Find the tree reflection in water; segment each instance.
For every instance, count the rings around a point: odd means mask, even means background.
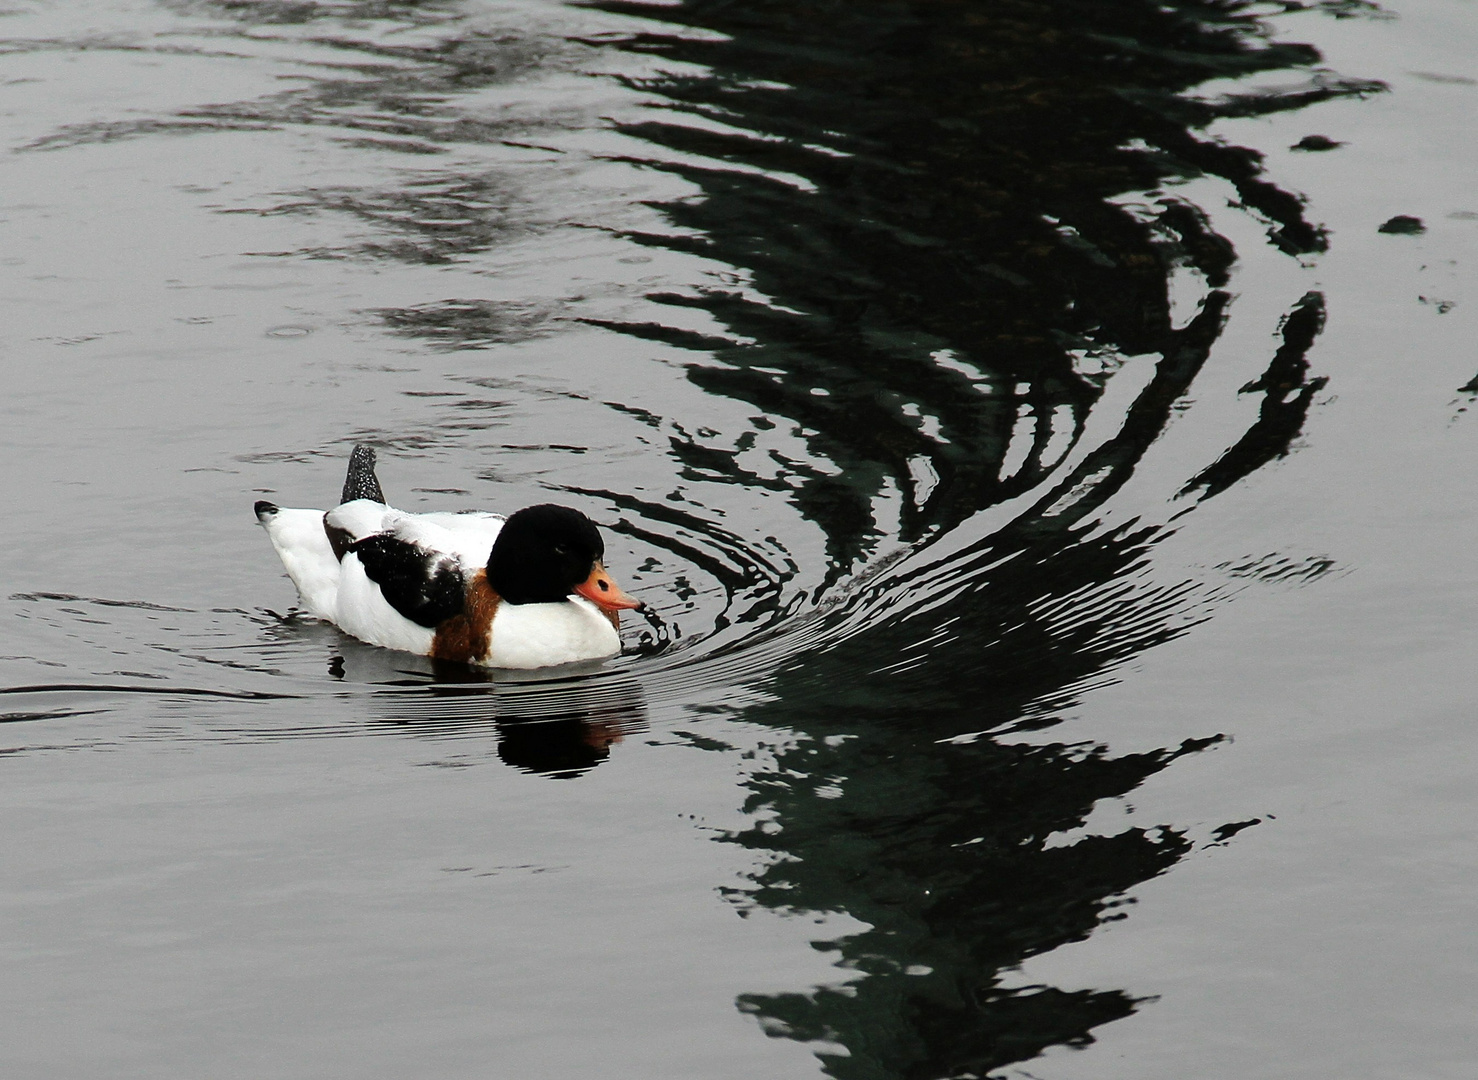
[[[1295,195],[1262,178],[1259,154],[1197,134],[1217,117],[1263,114],[1379,87],[1318,72],[1312,47],[1273,42],[1251,4],[1230,0],[687,0],[674,6],[604,0],[593,7],[663,21],[618,46],[674,61],[672,73],[635,84],[660,98],[662,116],[623,127],[656,149],[646,164],[685,176],[702,196],[661,207],[678,231],[633,240],[703,254],[747,271],[752,290],[712,289],[651,299],[708,311],[734,335],[729,345],[660,323],[602,325],[695,350],[692,381],[803,427],[820,468],[794,465],[795,502],[826,532],[835,580],[864,559],[879,531],[875,506],[889,484],[907,494],[900,530],[915,554],[877,587],[925,598],[775,672],[771,700],[744,715],[794,735],[750,784],[755,827],[731,838],[770,857],[740,901],[791,912],[845,911],[871,928],[825,946],[859,975],[842,988],[740,999],[770,1033],[844,1047],[820,1057],[838,1079],[978,1077],[1054,1045],[1090,1042],[1090,1029],[1136,1008],[1129,992],[1007,988],[1003,979],[1027,958],[1089,934],[1135,885],[1175,865],[1190,843],[1173,827],[1051,843],[1052,835],[1081,826],[1098,800],[1123,794],[1216,735],[1150,753],[1113,757],[1101,746],[1010,744],[999,734],[1043,726],[1087,684],[1130,655],[1183,632],[1188,591],[1135,583],[1161,526],[1103,526],[1097,514],[1131,475],[1206,362],[1227,318],[1233,248],[1177,183],[1211,176],[1267,224],[1268,242],[1291,256],[1319,252],[1326,241]],[[1265,394],[1259,420],[1216,462],[1188,463],[1184,493],[1210,497],[1288,450],[1323,379],[1310,379],[1305,355],[1323,323],[1322,297],[1295,298],[1269,373],[1243,390]],[[1124,357],[1155,355],[1154,376],[1111,424],[1116,433],[1063,468]],[[1209,80],[1287,69],[1307,76],[1302,87],[1197,99],[1188,92]],[[1206,286],[1199,313],[1178,329],[1171,321],[1170,277],[1188,270]],[[968,533],[977,511],[1025,494],[1031,506],[988,536]],[[690,446],[691,464],[740,484],[761,483],[728,457]]]

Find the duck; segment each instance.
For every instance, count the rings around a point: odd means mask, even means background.
[[[353,449],[339,504],[330,510],[282,507],[263,499],[253,509],[308,613],[370,644],[444,660],[492,668],[531,669],[607,658],[620,652],[619,613],[644,606],[619,588],[604,567],[604,542],[596,525],[581,511],[556,504],[531,505],[505,517],[485,511],[410,513],[388,506],[377,476],[374,448],[360,443]]]

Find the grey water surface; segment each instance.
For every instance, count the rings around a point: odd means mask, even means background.
[[[99,0],[85,5],[22,0],[0,11],[0,492],[9,522],[0,568],[0,1075],[27,1078],[325,1077],[940,1080],[947,1078],[1458,1078],[1478,1060],[1478,852],[1474,828],[1478,359],[1470,269],[1478,255],[1478,10],[1471,0],[1154,0],[512,0]],[[387,497],[407,510],[575,504],[604,526],[610,568],[649,611],[625,616],[622,656],[593,670],[507,677],[370,648],[302,614],[250,506],[328,506],[356,441],[377,446]]]

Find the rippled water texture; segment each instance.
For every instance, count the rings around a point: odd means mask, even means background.
[[[1466,0],[1246,4],[1240,0],[717,0],[475,3],[122,1],[14,4],[0,15],[3,496],[11,524],[0,605],[0,778],[4,801],[0,1061],[16,1077],[834,1077],[838,1080],[1468,1076],[1475,1030],[1473,718],[1474,352],[1468,277],[1478,238],[1477,31]],[[389,499],[408,510],[567,502],[603,524],[612,571],[650,610],[625,617],[623,656],[593,671],[491,676],[368,647],[302,615],[250,507],[328,505],[354,442],[376,445]]]

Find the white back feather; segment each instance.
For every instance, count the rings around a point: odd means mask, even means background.
[[[387,517],[404,515],[386,505],[366,499],[360,499],[338,505],[325,515],[325,520],[329,526],[347,532],[355,542],[388,530]]]
[[[458,519],[471,519],[474,515],[438,514],[407,514],[392,510],[386,517],[386,530],[397,539],[414,544],[426,552],[450,556],[468,575],[486,566],[493,543],[504,520],[493,515],[479,516],[477,520],[465,521]]]

